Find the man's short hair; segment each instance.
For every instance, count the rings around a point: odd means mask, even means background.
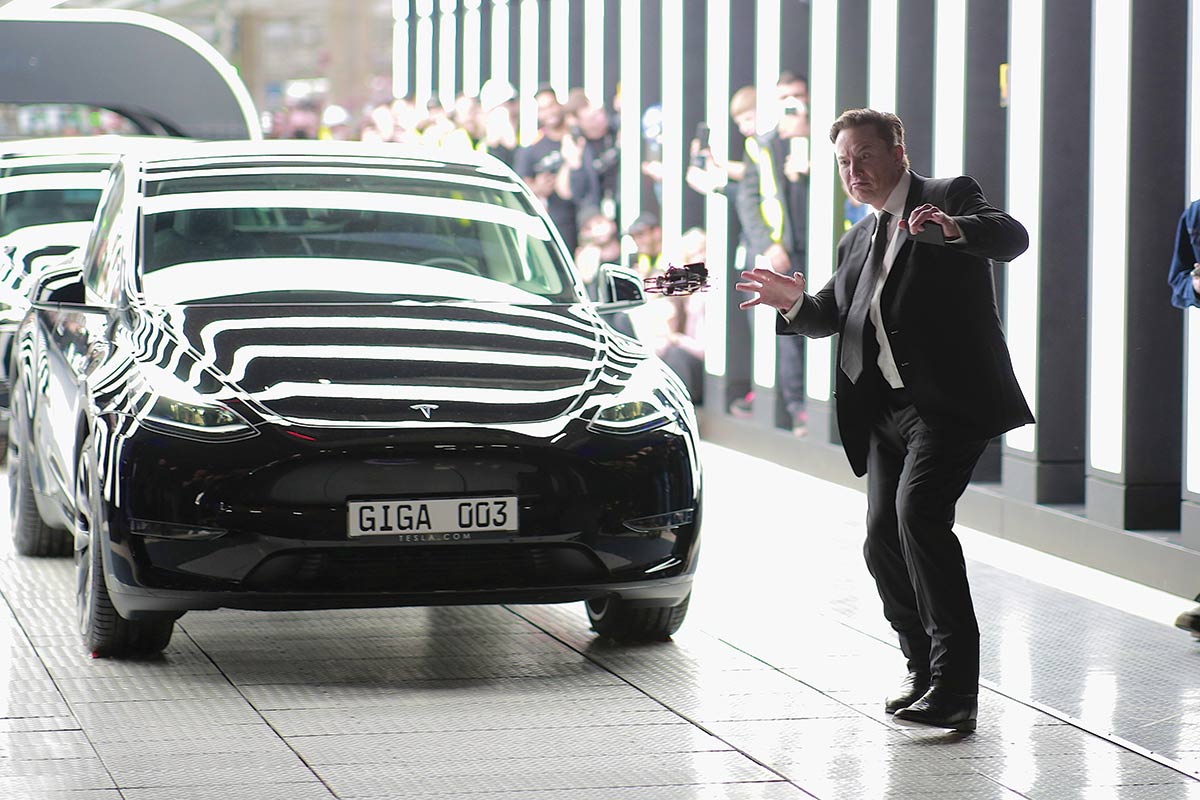
[[[749,111],[756,109],[757,100],[755,87],[751,86],[746,86],[739,89],[732,95],[730,103],[730,116],[735,118]]]
[[[835,143],[838,136],[844,129],[868,126],[873,127],[881,139],[891,147],[900,146],[905,148],[903,163],[905,169],[909,169],[909,161],[906,150],[903,124],[899,117],[893,113],[863,108],[844,111],[832,125],[830,131],[830,141]]]
[[[807,77],[790,69],[783,69],[780,74],[777,81],[777,86],[795,83],[803,83],[807,88],[808,84]]]

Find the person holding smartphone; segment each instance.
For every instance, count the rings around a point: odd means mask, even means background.
[[[807,79],[786,70],[780,76],[777,87],[780,114],[774,129],[747,141],[745,174],[736,198],[738,214],[748,246],[749,261],[762,260],[778,273],[806,272],[808,196],[807,143],[809,133]],[[803,339],[790,337],[778,341],[778,386],[784,402],[781,423],[798,437],[807,433],[804,384],[805,348]],[[797,142],[805,152],[801,171],[793,142]]]

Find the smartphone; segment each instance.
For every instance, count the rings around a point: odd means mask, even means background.
[[[698,144],[698,149],[696,154],[692,158],[691,165],[701,168],[705,168],[707,163],[707,152],[710,146],[710,129],[706,122],[701,121],[697,123],[694,137]]]
[[[925,224],[921,231],[913,236],[916,241],[938,245],[944,245],[945,241],[944,232],[941,226],[935,223],[930,222]]]

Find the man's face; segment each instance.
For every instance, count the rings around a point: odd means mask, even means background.
[[[536,96],[538,122],[540,127],[556,129],[562,125],[565,117],[561,105],[553,93],[549,92],[542,92]]]
[[[776,88],[777,90],[777,98],[781,104],[786,105],[787,101],[791,100],[798,101],[806,106],[809,104],[808,86],[804,81],[793,81],[793,82],[778,84]]]
[[[840,178],[846,193],[854,199],[880,209],[904,172],[903,160],[904,150],[902,145],[891,146],[880,136],[872,124],[842,129],[834,143]]]
[[[753,108],[737,115],[733,118],[736,126],[743,137],[752,137],[757,133],[756,126],[756,112]]]
[[[542,172],[528,178],[528,183],[532,192],[537,196],[544,199],[549,197],[555,191],[556,174],[553,172]]]
[[[581,109],[578,116],[579,125],[585,137],[591,140],[598,140],[604,137],[608,131],[609,125],[607,111],[602,105],[588,105]]]
[[[604,244],[617,239],[615,222],[602,215],[596,215],[585,223],[583,235],[598,244]]]
[[[639,253],[655,256],[660,252],[661,246],[661,228],[652,226],[642,229],[635,233],[631,234]]]

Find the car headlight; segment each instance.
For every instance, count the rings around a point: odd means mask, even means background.
[[[197,392],[189,386],[171,376],[156,375],[153,382],[154,399],[139,416],[143,425],[173,435],[202,440],[231,440],[247,438],[257,435],[257,430],[239,414],[223,403]]]
[[[660,392],[656,391],[650,397],[635,399],[622,399],[618,395],[617,402],[601,407],[588,425],[588,429],[597,432],[617,434],[636,434],[660,428],[672,423],[679,417],[676,411]]]
[[[226,440],[241,439],[257,435],[257,431],[242,417],[223,404],[187,401],[159,395],[142,421],[146,426],[189,438]]]

